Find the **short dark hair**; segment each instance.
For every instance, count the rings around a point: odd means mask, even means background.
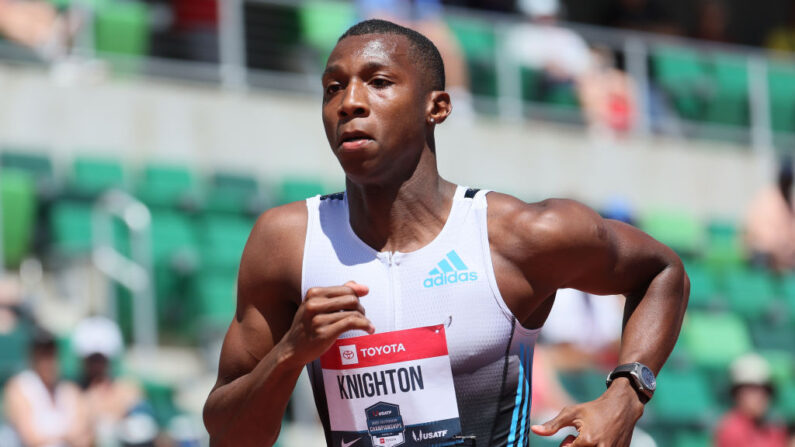
[[[385,20],[377,19],[369,19],[361,22],[351,27],[338,39],[338,43],[348,37],[372,34],[392,34],[404,36],[409,40],[412,48],[412,57],[418,66],[422,67],[428,76],[431,90],[445,90],[445,72],[443,60],[437,48],[427,37],[416,31]]]

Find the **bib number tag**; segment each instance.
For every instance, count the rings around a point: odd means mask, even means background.
[[[328,408],[333,447],[445,446],[459,444],[455,438],[462,435],[445,334],[444,325],[438,325],[338,340],[320,359]]]

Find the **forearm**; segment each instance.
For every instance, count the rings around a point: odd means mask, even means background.
[[[650,367],[654,372],[658,373],[673,349],[680,331],[689,296],[689,282],[681,262],[674,257],[661,272],[656,275],[645,290],[627,296],[624,313],[624,325],[619,359],[619,363],[640,362]]]
[[[295,363],[291,352],[282,344],[277,344],[258,364],[252,371],[212,391],[204,408],[204,420],[214,446],[243,446],[247,445],[270,446],[276,442],[287,405],[303,366]]]

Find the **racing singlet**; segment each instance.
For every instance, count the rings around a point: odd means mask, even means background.
[[[343,193],[307,198],[308,222],[303,260],[302,295],[310,288],[340,285],[350,280],[369,286],[369,294],[359,299],[377,332],[371,336],[361,331],[345,332],[330,350],[307,367],[327,443],[331,447],[405,446],[422,445],[528,446],[533,348],[539,331],[523,328],[502,300],[493,271],[487,231],[487,191],[457,187],[450,214],[441,232],[427,245],[413,252],[378,252],[361,241],[350,227],[347,196]]]

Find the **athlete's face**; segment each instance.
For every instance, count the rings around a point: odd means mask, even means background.
[[[322,80],[323,90],[323,119],[326,135],[332,149],[349,178],[358,183],[377,182],[393,171],[409,165],[418,158],[425,143],[428,130],[427,123],[431,94],[427,86],[424,72],[417,68],[410,55],[410,43],[405,37],[397,35],[364,35],[347,37],[337,45],[330,56]]]

